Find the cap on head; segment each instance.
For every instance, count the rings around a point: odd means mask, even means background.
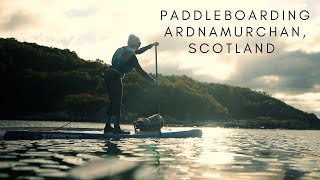
[[[136,36],[132,34],[131,33],[128,39],[128,44],[127,42],[128,46],[131,46],[141,43],[139,38]]]

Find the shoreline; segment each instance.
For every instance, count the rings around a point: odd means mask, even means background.
[[[183,124],[184,123],[166,123],[165,122],[164,127],[185,127],[204,128],[208,127],[209,128],[224,128],[245,129],[256,129],[263,130],[261,129],[283,130],[320,130],[319,128],[303,128],[303,126],[297,127],[292,126],[287,127],[286,128],[285,123],[290,123],[290,120],[283,120],[278,123],[281,124],[282,122],[282,127],[276,126],[270,126],[264,122],[257,123],[256,120],[250,119],[252,120],[238,120],[216,121],[205,121],[194,123],[187,122]],[[50,121],[55,122],[59,122],[67,124],[68,123],[105,123],[102,121],[90,121],[78,120],[62,119],[58,120],[46,119],[0,119],[3,121],[39,121],[48,122]],[[120,124],[127,125],[132,125],[133,127],[133,124],[127,121],[124,121],[124,122]],[[267,125],[268,126],[261,126],[263,125]],[[57,127],[55,128],[59,128],[61,127]],[[45,128],[47,127],[42,127]]]

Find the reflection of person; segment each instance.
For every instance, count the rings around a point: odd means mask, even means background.
[[[122,80],[123,76],[133,70],[133,68],[141,75],[146,79],[152,82],[156,82],[156,80],[145,72],[141,67],[135,54],[140,54],[153,47],[158,45],[159,43],[156,42],[147,46],[143,47],[139,49],[141,43],[139,38],[131,33],[128,40],[128,46],[122,47],[116,50],[112,58],[112,65],[105,73],[105,79],[107,90],[109,96],[110,102],[109,108],[107,110],[106,121],[106,125],[103,132],[108,133],[112,132],[115,134],[129,134],[129,132],[122,131],[120,127],[121,111],[122,98],[123,88]],[[111,118],[115,119],[114,120],[114,128],[112,128],[111,124]]]

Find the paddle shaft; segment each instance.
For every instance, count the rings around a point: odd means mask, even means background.
[[[155,46],[155,57],[156,73],[156,78],[157,90],[156,94],[157,92],[157,111],[158,115],[159,129],[159,136],[162,136],[160,135],[161,133],[161,129],[160,131],[161,126],[160,113],[160,105],[159,98],[160,100],[159,93],[159,84],[158,71],[158,67],[157,52],[157,46]]]

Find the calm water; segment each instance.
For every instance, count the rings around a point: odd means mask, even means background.
[[[203,132],[203,138],[171,139],[125,139],[116,141],[108,140],[49,140],[27,141],[0,141],[0,179],[10,178],[29,179],[48,179],[67,178],[73,170],[82,166],[87,163],[93,162],[99,159],[106,159],[113,157],[112,163],[118,160],[122,162],[133,162],[138,168],[140,173],[131,176],[136,179],[142,179],[141,172],[148,172],[148,176],[154,179],[320,179],[320,131],[271,130],[226,129],[222,128],[201,128]],[[0,129],[24,129],[40,127],[61,127],[66,122],[24,121],[0,121]],[[66,126],[66,130],[79,128],[102,129],[104,124],[99,123],[78,123],[74,122]],[[180,130],[189,128],[174,128],[167,127],[164,129]],[[123,127],[129,129],[131,125]]]

